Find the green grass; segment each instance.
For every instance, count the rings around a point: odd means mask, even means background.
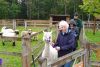
[[[14,46],[16,47],[12,46],[12,42],[5,42],[5,46],[2,45],[2,41],[0,41],[0,51],[4,51],[13,52],[21,52],[21,48],[22,50],[21,45],[21,41],[16,41],[16,46]]]
[[[95,35],[93,35],[93,30],[91,29],[87,29],[86,31],[86,35],[89,41],[94,43],[98,43],[99,42],[100,44],[100,30],[96,31]]]

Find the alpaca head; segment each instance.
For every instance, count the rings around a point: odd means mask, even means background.
[[[1,30],[2,33],[3,31],[3,30],[7,29],[6,25],[5,27],[4,25]]]
[[[6,29],[8,27],[5,26],[3,27],[2,28],[2,29]]]
[[[30,35],[28,31],[22,31],[21,34],[22,37],[26,38],[30,37]]]
[[[14,31],[14,30],[9,28],[9,27],[4,26],[3,28],[2,26],[1,32],[4,33],[8,33],[6,34],[10,33],[13,33]]]
[[[33,34],[32,33],[32,29],[28,29],[29,35]]]
[[[43,30],[44,35],[43,36],[43,42],[44,40],[47,44],[48,43],[52,41],[52,32],[44,32]]]

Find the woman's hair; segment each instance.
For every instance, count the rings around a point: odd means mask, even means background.
[[[59,22],[59,27],[62,26],[66,26],[68,30],[69,26],[69,24],[65,21],[63,20]]]

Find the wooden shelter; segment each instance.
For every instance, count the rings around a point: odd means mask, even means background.
[[[56,24],[60,22],[62,20],[68,21],[68,23],[70,19],[70,15],[56,15],[52,14],[51,16],[50,14],[50,21],[52,24]]]

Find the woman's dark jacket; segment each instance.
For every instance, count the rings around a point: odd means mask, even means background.
[[[59,46],[60,48],[60,50],[58,52],[58,57],[60,57],[73,51],[75,47],[75,37],[72,32],[64,33],[64,35],[61,31],[58,35],[58,37],[56,42],[54,46],[54,47]]]

